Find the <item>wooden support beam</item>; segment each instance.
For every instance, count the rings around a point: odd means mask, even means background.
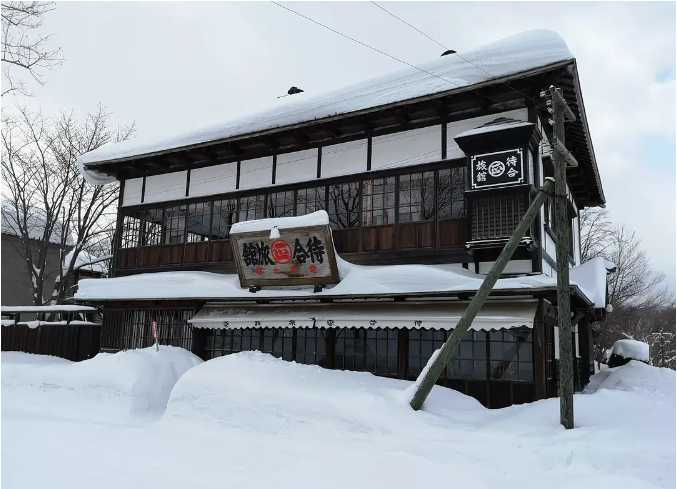
[[[553,135],[552,139],[554,152],[558,153],[559,157],[563,160],[567,167],[577,167],[579,166],[578,162],[571,152],[567,149],[563,142],[559,139]]]
[[[572,337],[569,268],[570,229],[571,223],[568,210],[566,171],[566,161],[562,156],[562,151],[553,151],[553,162],[555,181],[555,195],[553,199],[554,221],[554,230],[556,234],[557,282],[557,301],[559,336],[559,371],[560,422],[567,429],[572,429],[574,425],[574,408],[573,404],[574,386],[574,365]],[[551,139],[563,146],[565,134],[564,124],[567,111],[567,107],[561,95],[561,89],[551,86],[549,91],[552,102],[554,126]]]
[[[423,371],[417,382],[417,388],[409,405],[415,410],[419,410],[451,358],[455,352],[462,339],[469,329],[474,319],[488,298],[493,287],[515,252],[520,242],[536,217],[548,194],[552,194],[554,187],[554,180],[548,177],[526,211],[512,235],[474,296],[450,335],[438,352],[436,357],[429,360],[428,369]]]
[[[576,117],[574,113],[569,106],[564,97],[562,93],[561,89],[557,89],[551,85],[549,89],[541,92],[541,98],[550,97],[549,112],[552,113],[555,105],[558,105],[564,113],[564,117],[566,121],[575,121]]]

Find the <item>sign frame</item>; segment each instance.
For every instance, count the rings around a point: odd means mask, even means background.
[[[527,180],[527,176],[525,170],[524,148],[521,147],[515,148],[487,153],[470,155],[470,191],[481,190],[496,188],[515,186],[524,184]],[[514,180],[510,181],[495,183],[483,183],[475,181],[475,165],[479,159],[487,159],[495,155],[503,155],[513,153],[519,156],[519,177]]]
[[[335,249],[330,225],[313,225],[279,229],[279,237],[270,240],[270,230],[245,232],[241,233],[231,234],[230,238],[234,261],[236,265],[241,287],[245,288],[275,286],[292,286],[307,285],[311,286],[337,284],[340,280]],[[245,274],[245,266],[241,251],[241,242],[254,238],[268,242],[283,240],[287,237],[298,235],[304,233],[317,234],[322,240],[325,246],[325,255],[329,265],[330,275],[318,276],[293,276],[285,278],[248,278]]]

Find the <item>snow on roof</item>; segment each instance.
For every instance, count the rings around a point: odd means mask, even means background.
[[[504,121],[496,123],[491,122],[482,126],[467,130],[454,137],[454,139],[483,134],[499,131],[512,128],[527,126],[533,126],[534,123],[523,121],[513,120],[502,118]]]
[[[572,269],[570,275],[571,280],[577,283],[588,298],[594,303],[596,308],[602,308],[606,307],[607,289],[607,272],[610,270],[609,265],[614,266],[604,258],[598,257],[590,260]]]
[[[647,343],[631,339],[622,339],[615,342],[612,348],[611,353],[619,356],[644,362],[649,362],[650,358],[650,351],[649,346]]]
[[[114,179],[93,169],[101,163],[153,154],[158,152],[247,135],[259,132],[322,119],[467,87],[494,79],[542,67],[574,58],[562,38],[554,32],[543,30],[535,30],[521,33],[463,53],[463,57],[448,55],[422,65],[422,71],[412,68],[401,69],[390,74],[318,95],[311,95],[306,92],[278,101],[269,109],[190,132],[157,140],[136,139],[119,143],[110,143],[83,155],[78,160],[86,177],[94,183],[102,184]]]
[[[241,287],[237,274],[221,274],[206,272],[184,271],[149,273],[105,279],[90,279],[80,280],[76,299],[83,300],[198,299],[258,299],[282,297],[314,298],[338,296],[358,297],[368,295],[407,294],[443,292],[457,293],[477,290],[485,277],[466,270],[459,265],[399,265],[373,266],[355,265],[337,257],[341,279],[339,283],[315,294],[312,287],[266,287],[255,293]],[[542,274],[499,279],[493,289],[522,289],[527,295],[530,289],[556,287],[556,279]],[[571,285],[577,285],[583,294],[595,303],[594,307],[605,307],[605,302],[597,303],[592,297],[604,297],[604,292],[600,293],[594,289],[603,281],[586,273],[573,280]]]
[[[107,273],[106,261],[106,257],[97,257],[83,250],[81,250],[78,254],[76,261],[74,265],[74,270],[80,269],[103,274]],[[67,269],[72,259],[74,250],[71,250],[64,258],[63,266]]]
[[[2,202],[1,223],[1,233],[19,237],[21,235],[16,218],[16,214],[12,203],[8,201]],[[30,239],[38,240],[42,240],[46,222],[44,210],[37,208],[31,208],[30,214],[27,219],[28,234]],[[57,244],[61,244],[61,223],[59,220],[53,228],[50,238],[50,243]],[[68,236],[65,244],[69,246],[73,245],[72,238]]]
[[[250,232],[266,231],[270,230],[274,227],[281,229],[327,225],[329,224],[328,213],[324,210],[320,210],[305,215],[290,217],[284,217],[272,218],[244,221],[233,224],[229,234],[238,234]]]

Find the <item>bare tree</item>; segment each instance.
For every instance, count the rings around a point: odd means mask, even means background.
[[[605,209],[591,208],[593,209],[585,209],[581,214],[580,220],[581,230],[581,238],[580,246],[582,263],[594,258],[600,256],[604,257],[609,247],[609,239],[613,233],[613,225]]]
[[[3,205],[3,218],[18,238],[28,272],[32,279],[34,304],[42,304],[46,292],[47,255],[51,243],[58,242],[61,253],[51,302],[63,301],[80,255],[84,251],[93,251],[110,239],[111,228],[114,224],[114,208],[118,193],[117,185],[95,186],[88,183],[80,173],[76,162],[77,157],[110,141],[127,139],[133,133],[133,126],[115,130],[111,128],[109,115],[101,106],[97,112],[90,114],[82,121],[78,121],[70,114],[62,115],[54,121],[20,108],[18,120],[3,119],[2,138],[3,143],[2,174],[6,189],[4,197],[7,205]],[[69,262],[64,264],[63,258],[68,250]]]
[[[15,91],[27,94],[25,84],[20,81],[17,72],[21,72],[29,74],[31,78],[40,84],[44,84],[44,75],[47,70],[62,62],[62,53],[60,48],[50,46],[50,35],[46,35],[41,32],[42,22],[45,15],[54,9],[54,4],[46,2],[25,2],[3,1],[1,5],[2,29],[2,51],[3,87],[2,96]]]

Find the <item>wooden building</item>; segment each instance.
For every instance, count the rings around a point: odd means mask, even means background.
[[[459,56],[447,55],[416,70],[409,69],[323,95],[298,94],[264,112],[156,143],[126,143],[103,147],[79,159],[89,179],[101,184],[117,180],[122,185],[111,279],[81,282],[77,299],[104,307],[101,347],[109,351],[150,345],[152,321],[157,323],[161,342],[182,346],[206,358],[254,348],[299,362],[410,379],[416,377],[434,349],[441,344],[529,204],[533,192],[553,170],[544,128],[549,115],[539,93],[553,84],[559,87],[578,118],[566,127],[566,143],[580,165],[567,170],[571,233],[572,305],[578,321],[575,336],[579,386],[585,384],[592,368],[590,323],[604,318],[605,298],[591,279],[605,273],[603,267],[580,263],[579,212],[605,203],[586,118],[576,62],[560,37],[547,31],[524,33]],[[522,244],[440,383],[468,393],[492,408],[556,395],[556,292],[554,270],[555,249],[550,209],[546,205]],[[341,281],[320,291],[299,287],[240,288],[229,233],[234,222],[307,214],[322,209],[327,211],[337,254],[341,257]]]

